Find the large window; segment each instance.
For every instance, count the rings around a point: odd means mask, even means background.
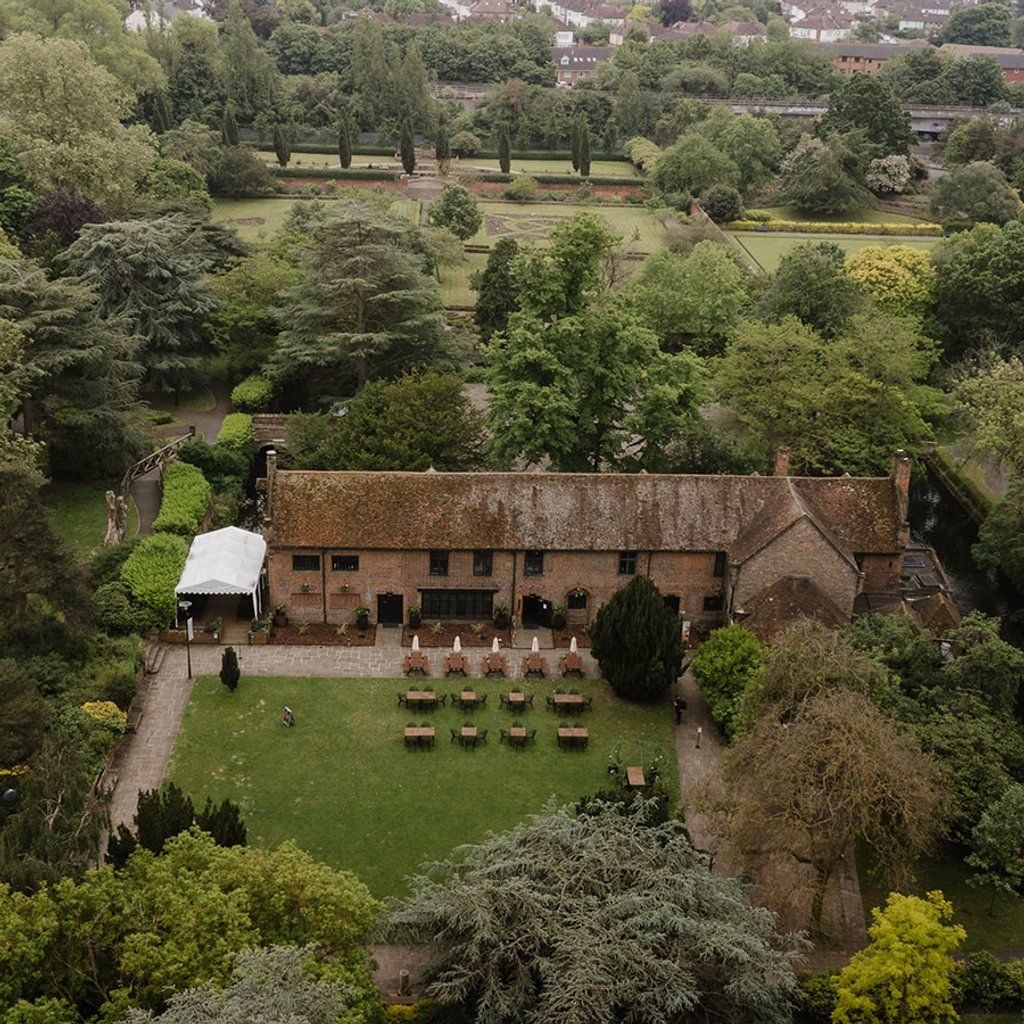
[[[355,555],[332,555],[331,567],[332,571],[338,571],[355,572],[359,570],[359,556]]]
[[[320,569],[320,555],[292,555],[292,570],[298,572],[318,572]]]
[[[525,553],[525,566],[524,571],[526,575],[541,575],[544,571],[544,552],[536,550],[527,550]]]
[[[421,590],[421,614],[424,619],[490,619],[493,612],[493,591],[487,590]]]
[[[572,610],[583,610],[587,608],[588,602],[588,596],[586,592],[582,590],[575,590],[568,594],[566,600],[566,608]]]
[[[713,573],[715,577],[724,577],[726,566],[726,552],[721,551],[715,553],[714,569]]]
[[[443,576],[447,576],[449,569],[449,550],[431,550],[429,556],[429,571],[430,575]]]
[[[637,570],[637,551],[628,550],[619,552],[618,571],[618,575],[635,575]]]
[[[489,550],[475,550],[473,558],[473,572],[475,576],[491,576],[493,571],[493,551]]]
[[[703,606],[703,610],[707,612],[717,611],[721,611],[723,607],[723,598],[720,594],[713,596],[704,597]]]

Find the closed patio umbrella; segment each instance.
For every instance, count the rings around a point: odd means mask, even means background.
[[[572,636],[569,649],[572,654],[577,653],[577,641],[575,636]]]
[[[420,645],[419,641],[418,634],[415,634],[412,640],[412,651],[420,651]]]
[[[533,639],[531,649],[532,653],[539,653],[539,641],[536,635]]]
[[[496,654],[500,652],[500,641],[498,637],[494,637],[492,643],[492,653]]]
[[[461,653],[461,642],[459,636],[455,636],[453,644],[453,653]]]

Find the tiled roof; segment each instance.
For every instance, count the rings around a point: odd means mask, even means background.
[[[976,57],[992,57],[1003,69],[1024,69],[1024,51],[1016,48],[1006,47],[993,47],[946,43],[939,48],[940,54],[948,54],[961,59],[968,59]]]
[[[827,627],[835,629],[848,624],[848,619],[835,604],[808,576],[785,576],[767,587],[747,603],[743,610],[748,613],[741,623],[764,641],[770,641],[798,620],[808,618],[815,619]]]
[[[476,549],[733,551],[750,553],[757,545],[759,523],[772,522],[780,531],[792,523],[795,515],[807,515],[845,552],[899,552],[901,517],[894,484],[890,478],[791,478],[783,477],[620,474],[498,473],[421,473],[277,471],[273,486],[271,544],[280,547],[391,549],[421,550],[429,548]]]

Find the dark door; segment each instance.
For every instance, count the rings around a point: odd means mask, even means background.
[[[522,606],[522,628],[550,627],[552,608],[551,603],[535,595],[523,597]]]
[[[680,608],[680,597],[677,595],[664,595],[664,604],[673,612],[678,615]]]
[[[403,621],[403,598],[401,594],[388,593],[377,595],[377,622],[382,625],[401,625]]]

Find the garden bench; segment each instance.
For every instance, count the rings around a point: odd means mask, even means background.
[[[508,673],[508,660],[506,655],[499,653],[490,652],[483,660],[483,673],[484,677],[488,677],[492,675],[499,675],[505,677]]]
[[[132,706],[128,712],[126,720],[126,732],[135,733],[140,725],[143,715],[141,708]]]
[[[642,766],[631,765],[626,767],[626,774],[627,786],[633,788],[647,788],[647,780]]]
[[[584,665],[582,657],[577,653],[569,652],[560,657],[560,671],[562,676],[576,675],[582,678],[584,675]]]
[[[444,657],[444,668],[446,676],[450,676],[456,674],[461,674],[464,678],[466,675],[466,660],[465,655],[460,652],[452,652]]]
[[[523,658],[523,675],[525,679],[533,676],[545,677],[547,671],[545,659],[539,654],[532,653]]]
[[[403,670],[405,675],[417,674],[426,675],[428,672],[429,663],[426,654],[421,651],[416,651],[406,654],[403,660]]]

